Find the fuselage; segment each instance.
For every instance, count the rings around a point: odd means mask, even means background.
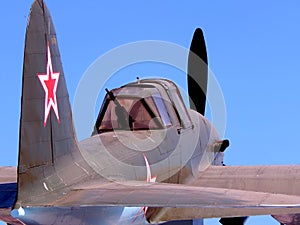
[[[193,128],[188,129],[179,133],[171,127],[163,130],[147,131],[143,130],[134,132],[133,134],[129,131],[122,131],[106,132],[96,135],[80,143],[81,152],[83,156],[96,173],[101,176],[92,179],[107,179],[111,181],[120,182],[123,180],[134,180],[147,181],[150,171],[150,178],[156,177],[155,182],[161,182],[182,183],[192,185],[199,175],[202,172],[212,164],[221,164],[223,153],[214,151],[214,143],[218,142],[219,138],[217,133],[208,120],[193,110],[188,110],[193,123]],[[13,215],[24,222],[31,224],[45,224],[50,221],[54,221],[48,224],[64,224],[68,223],[75,224],[100,224],[104,225],[115,224],[149,224],[143,208],[140,207],[82,206],[77,208],[61,207],[30,207],[24,208],[24,215],[20,215],[18,211],[14,211]],[[132,137],[129,135],[135,135],[135,137],[145,141],[160,141],[160,144],[147,151],[137,151],[137,149],[142,149],[145,144],[142,142],[132,143],[129,141]],[[98,146],[97,151],[89,144],[92,138]],[[149,208],[147,213],[160,213],[156,208]],[[202,224],[201,220],[193,222],[195,224]],[[149,165],[146,164],[145,155]],[[88,140],[89,146],[86,145]]]
[[[33,206],[24,208],[24,212],[15,211],[14,216],[25,222],[30,220],[32,224],[43,224],[43,219],[54,217],[55,225],[60,223],[56,221],[65,221],[74,220],[76,214],[80,215],[77,221],[72,221],[72,224],[90,224],[91,220],[101,219],[101,224],[148,224],[147,219],[163,212],[163,208],[150,208],[146,206],[141,208],[127,207],[83,206],[70,208],[54,207],[35,207],[54,197],[49,197],[49,190],[54,195],[60,195],[68,191],[70,187],[87,182],[95,181],[100,182],[142,181],[153,182],[161,182],[193,185],[200,173],[204,171],[211,165],[222,165],[223,153],[219,151],[220,137],[210,122],[203,116],[197,112],[186,108],[176,85],[171,81],[160,79],[142,80],[114,90],[105,97],[92,136],[80,142],[78,147],[81,154],[72,155],[73,161],[64,161],[64,167],[58,170],[57,175],[64,174],[63,168],[70,169],[74,163],[85,171],[86,176],[80,176],[72,171],[68,172],[68,182],[74,181],[68,185],[60,186],[56,183],[45,181],[41,186],[41,198],[29,199]],[[37,217],[36,209],[43,216]],[[102,219],[102,214],[106,214],[107,219]],[[63,176],[58,176],[60,180]]]
[[[94,169],[104,177],[111,180],[147,180],[147,170],[151,170],[152,176],[156,176],[156,182],[187,183],[189,179],[193,179],[197,177],[199,173],[207,168],[212,164],[222,164],[223,153],[219,152],[216,145],[220,142],[220,138],[217,132],[210,122],[203,116],[195,111],[186,108],[179,91],[177,87],[173,82],[163,79],[147,79],[137,81],[108,92],[103,102],[95,127],[92,137],[81,143],[81,147],[83,155]],[[150,168],[147,169],[145,161],[149,162]],[[97,148],[90,145],[92,139]],[[107,162],[111,162],[109,166]]]
[[[216,130],[206,118],[197,112],[186,108],[175,84],[166,80],[144,80],[114,90],[106,96],[98,117],[92,137],[80,143],[80,148],[83,156],[96,173],[110,181],[119,182],[131,180],[136,181],[161,182],[193,185],[201,172],[205,171],[210,165],[223,165],[223,152],[219,151],[220,138]],[[162,209],[150,208],[147,213],[152,214],[162,213]]]

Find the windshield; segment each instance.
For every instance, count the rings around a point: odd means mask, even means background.
[[[121,96],[116,96],[114,101],[109,98],[105,98],[108,102],[101,113],[104,113],[102,120],[98,129],[98,133],[109,131],[118,130],[147,130],[164,129],[162,128],[172,125],[167,111],[163,101],[160,96],[156,94],[155,96],[150,96],[142,98],[135,97]]]

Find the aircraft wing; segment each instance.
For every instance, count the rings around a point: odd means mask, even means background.
[[[267,166],[212,166],[208,168],[205,172],[201,173],[198,178],[193,181],[192,185],[197,186],[206,187],[210,187],[251,191],[273,193],[291,195],[295,195],[300,196],[300,165],[277,165],[271,166],[269,165]]]
[[[17,219],[13,218],[10,214],[13,205],[16,198],[17,190],[17,184],[16,186],[17,178],[17,168],[15,167],[8,166],[6,167],[0,167],[0,220],[4,221],[9,224],[21,225],[25,224],[23,223]]]
[[[0,184],[7,183],[15,183],[17,180],[17,169],[16,167],[8,166],[1,166],[0,169]]]
[[[290,214],[300,212],[300,196],[293,196],[260,192],[238,190],[222,188],[200,187],[177,184],[155,183],[151,184],[143,182],[128,182],[119,183],[115,182],[98,183],[100,182],[91,182],[75,186],[67,194],[56,200],[47,204],[60,207],[71,206],[128,206],[141,207],[146,206],[150,207],[147,214],[148,219],[153,222],[172,220],[179,220],[199,218],[226,217],[266,214]],[[161,207],[164,207],[164,213],[152,214],[156,216],[151,217],[152,212]],[[30,202],[32,206],[35,206],[34,202]]]
[[[207,170],[197,179],[197,183],[192,183],[188,185],[160,183],[150,183],[131,181],[121,182],[101,182],[93,181],[71,187],[68,193],[53,201],[47,204],[60,207],[69,206],[128,206],[141,207],[146,206],[150,207],[147,213],[148,219],[153,222],[162,221],[201,218],[245,216],[264,214],[295,214],[300,212],[300,197],[298,191],[288,191],[283,185],[293,187],[299,181],[295,176],[300,170],[300,166],[271,166],[215,167],[213,166]],[[0,182],[11,182],[16,181],[16,168],[12,167],[2,167],[0,170]],[[0,213],[0,217],[9,215],[7,210]],[[30,206],[40,206],[39,203],[30,202]],[[155,213],[155,211],[163,207],[163,213]],[[267,185],[269,181],[271,184]]]
[[[0,167],[0,218],[6,213],[6,209],[11,209],[16,199],[17,191],[17,168],[15,167]]]

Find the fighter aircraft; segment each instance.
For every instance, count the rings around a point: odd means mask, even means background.
[[[190,108],[186,107],[175,83],[165,79],[141,79],[112,90],[108,90],[97,118],[92,136],[78,143],[72,119],[72,114],[55,31],[49,11],[42,0],[35,0],[32,6],[26,32],[23,70],[18,168],[8,167],[0,167],[0,219],[9,224],[158,224],[200,224],[196,219],[222,217],[222,224],[243,224],[245,216],[271,214],[283,224],[296,224],[299,219],[300,207],[299,166],[224,166],[222,162],[224,151],[229,144],[228,140],[221,140],[211,123],[204,117],[205,109],[207,77],[207,60],[205,44],[202,29],[196,29],[191,44],[187,76],[190,99]]]

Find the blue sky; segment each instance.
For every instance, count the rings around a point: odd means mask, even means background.
[[[95,0],[71,2],[54,0],[46,2],[54,20],[71,102],[81,77],[92,62],[111,49],[126,43],[144,40],[159,40],[172,42],[184,47],[189,46],[194,28],[201,27],[204,31],[208,49],[209,65],[219,82],[225,99],[227,114],[227,126],[225,135],[232,143],[225,156],[225,163],[229,165],[292,164],[299,164],[299,147],[300,133],[298,128],[300,124],[300,90],[299,86],[300,80],[300,25],[300,2],[296,0],[284,1],[260,1],[256,0],[245,2],[234,0],[222,1],[161,1],[111,1],[104,3]],[[27,18],[32,1],[26,0],[21,1],[12,0],[1,3],[0,23],[2,28],[0,46],[0,77],[1,115],[0,119],[1,129],[0,165],[17,165],[17,159],[20,110],[21,81],[24,40]],[[278,224],[268,216],[250,218],[247,224]],[[143,71],[136,71],[136,73],[121,78],[123,82],[131,81],[138,75],[150,76]],[[206,225],[218,224],[216,220],[207,220]],[[169,71],[161,71],[163,75]]]

